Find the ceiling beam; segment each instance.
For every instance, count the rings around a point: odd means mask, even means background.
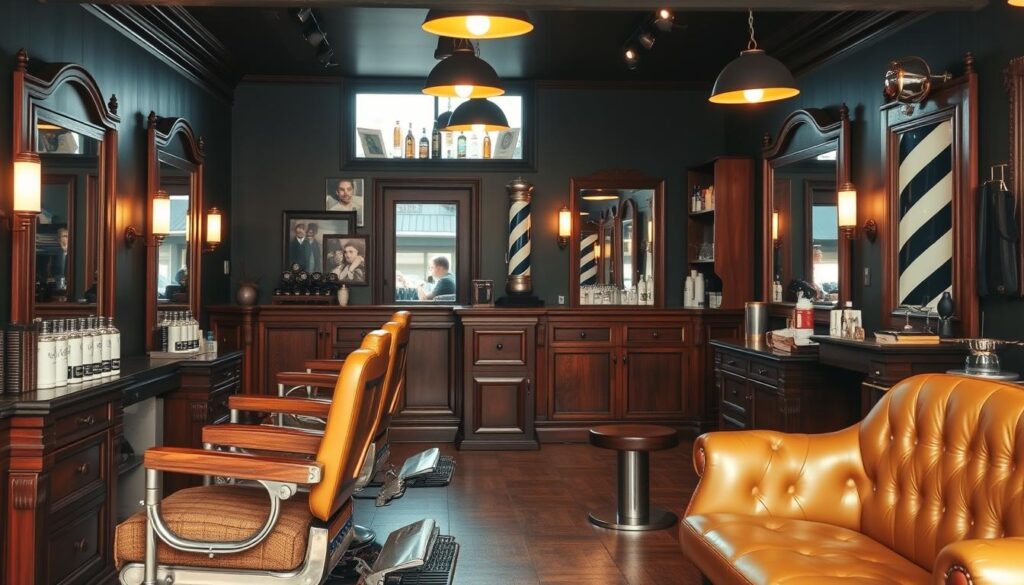
[[[506,9],[513,8],[535,10],[638,10],[635,0],[494,0],[246,0],[94,0],[94,4],[119,4],[234,7],[286,7],[290,6],[343,7],[431,8],[452,9]],[[660,0],[657,6],[682,10],[765,10],[830,12],[839,11],[915,11],[976,10],[985,6],[989,0],[721,0]],[[47,0],[48,2],[79,3],[81,0]]]

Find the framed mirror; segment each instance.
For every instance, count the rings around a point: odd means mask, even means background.
[[[158,313],[165,311],[191,311],[198,320],[200,316],[204,202],[203,183],[203,143],[186,119],[178,118],[161,118],[151,111],[147,125],[147,209],[149,214],[153,214],[153,200],[159,197],[168,199],[170,214],[167,233],[161,237],[153,233],[153,218],[147,220],[147,277],[146,310],[147,350],[159,349],[157,335]]]
[[[83,67],[73,64],[53,64],[31,61],[23,49],[17,55],[14,76],[13,124],[16,153],[35,153],[41,163],[41,192],[39,213],[17,213],[12,233],[11,322],[26,323],[37,317],[47,319],[92,315],[113,316],[115,287],[114,244],[114,202],[117,154],[117,100],[113,97],[106,103],[95,80]]]
[[[977,77],[973,70],[973,58],[968,55],[965,75],[935,87],[925,100],[913,107],[893,101],[881,107],[883,159],[885,166],[887,212],[883,231],[883,260],[882,297],[883,323],[892,327],[901,327],[929,314],[935,315],[938,302],[946,292],[950,292],[956,308],[953,318],[957,336],[972,337],[979,333],[979,303],[977,293],[976,244],[976,220],[978,176],[977,130]]]
[[[599,172],[586,177],[574,177],[570,184],[571,193],[570,210],[574,219],[570,250],[570,265],[579,269],[570,270],[570,306],[610,304],[664,307],[663,289],[664,256],[655,244],[662,240],[664,181],[645,176],[635,171],[612,170]],[[587,296],[593,286],[603,287],[601,301],[595,302]],[[646,305],[641,300],[642,294],[650,286],[654,298]],[[616,294],[603,294],[614,289]]]
[[[837,196],[840,185],[849,180],[849,123],[847,107],[842,105],[837,119],[818,109],[797,110],[786,118],[775,141],[766,136],[763,154],[764,263],[763,298],[772,302],[773,283],[781,283],[782,303],[793,304],[797,299],[796,287],[813,293],[813,302],[824,308],[849,300],[850,270],[849,249],[839,232]]]

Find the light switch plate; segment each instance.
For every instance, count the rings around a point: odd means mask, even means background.
[[[223,271],[225,275],[229,275],[230,273],[230,261],[228,260],[224,260],[223,267]]]
[[[565,303],[565,296],[563,295],[558,295],[558,304],[560,305],[564,305]]]
[[[863,267],[863,286],[870,286],[871,282],[871,276],[869,267]]]

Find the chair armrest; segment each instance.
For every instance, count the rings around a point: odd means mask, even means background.
[[[311,416],[322,418],[327,418],[332,402],[318,399],[268,396],[232,395],[228,401],[228,407],[232,410],[249,411]]]
[[[304,361],[304,367],[315,372],[326,373],[331,372],[335,374],[339,373],[343,366],[345,361],[344,359],[313,359]]]
[[[1024,582],[1024,565],[1021,561],[1024,556],[1024,538],[1016,537],[1010,538],[964,540],[952,543],[943,548],[936,559],[933,572],[933,581],[934,585],[993,585]]]
[[[694,443],[694,465],[700,480],[687,508],[686,516],[724,513],[767,516],[824,522],[856,530],[860,525],[862,494],[870,494],[871,486],[863,467],[857,426],[837,432],[817,435],[791,434],[769,431],[711,432],[700,436]]]
[[[278,427],[262,425],[232,424],[204,425],[203,432],[203,442],[216,445],[231,446],[240,448],[308,455],[316,454],[323,436],[322,432],[286,427]]]
[[[276,375],[276,383],[292,387],[297,386],[308,386],[333,390],[337,384],[338,374],[320,373],[292,372],[281,372]]]
[[[295,459],[259,456],[250,454],[210,451],[199,449],[172,447],[155,447],[147,450],[144,457],[144,464],[146,469],[200,475],[213,475],[252,480],[264,480],[303,484],[315,484],[320,482],[323,466],[314,461],[300,461]]]

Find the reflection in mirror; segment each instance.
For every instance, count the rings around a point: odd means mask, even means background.
[[[180,169],[164,162],[160,162],[160,189],[168,194],[170,201],[170,228],[168,234],[160,243],[157,254],[157,279],[156,296],[159,310],[189,310],[189,247],[191,243],[190,225],[191,193],[191,172]]]
[[[41,211],[37,220],[35,240],[35,304],[72,303],[95,306],[97,299],[97,248],[99,217],[98,183],[100,170],[99,159],[100,141],[41,120],[37,125],[36,146],[42,165]]]
[[[396,202],[395,207],[395,301],[416,301],[455,302],[458,288],[456,277],[459,268],[457,231],[458,221],[458,204],[452,203]]]
[[[609,290],[600,290],[600,303],[591,298],[588,303],[585,295],[580,302],[584,304],[639,304],[638,291],[653,275],[654,189],[627,189],[602,187],[580,190],[576,205],[580,219],[579,239],[580,285],[602,285],[615,290],[614,297]]]
[[[598,245],[598,240],[600,231],[597,223],[589,220],[589,212],[580,212],[582,224],[580,234],[580,274],[579,283],[582,287],[599,284],[599,269],[602,246]]]
[[[635,230],[636,214],[636,204],[632,199],[628,199],[623,202],[619,220],[621,243],[622,289],[631,289],[636,283],[635,269],[637,268],[636,259],[636,234]]]

